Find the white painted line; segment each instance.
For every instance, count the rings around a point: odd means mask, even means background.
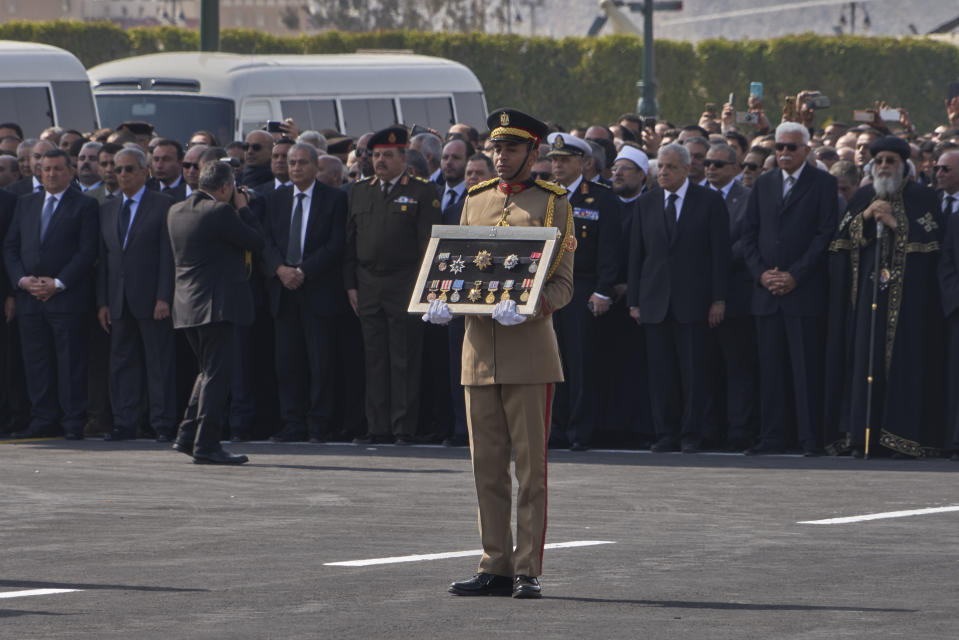
[[[834,518],[819,520],[801,521],[796,524],[812,524],[821,525],[844,524],[875,520],[897,518],[959,511],[959,506],[949,506],[947,507],[940,507],[898,511],[886,512],[856,516]]]
[[[338,566],[357,567],[412,562],[434,560],[482,555],[482,549],[478,550],[460,551],[381,558],[324,563],[324,566]],[[573,541],[569,542],[545,544],[545,549],[553,549],[581,547],[611,544],[615,544],[615,541]]]
[[[44,589],[36,589],[5,592],[0,592],[0,599],[37,596],[82,591],[81,589],[56,589],[46,588]]]

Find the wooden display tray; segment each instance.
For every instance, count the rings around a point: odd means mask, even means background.
[[[432,283],[463,280],[459,302],[451,302],[453,290],[447,291],[447,304],[455,315],[491,315],[494,307],[502,299],[504,282],[514,280],[514,287],[509,293],[509,299],[516,301],[518,314],[533,315],[560,236],[560,231],[554,227],[536,227],[433,225],[431,236],[411,298],[408,310],[411,314],[427,312]],[[474,258],[482,251],[489,252],[492,264],[481,271],[474,263]],[[482,282],[482,294],[478,301],[469,301],[467,296],[477,280]],[[522,284],[527,278],[532,280],[528,300],[521,302]],[[487,303],[488,283],[497,280],[500,285],[494,293],[494,301]],[[506,268],[503,261],[511,255],[518,257],[519,263],[511,269]],[[453,262],[459,256],[465,268],[459,273],[452,273]],[[530,266],[535,259],[536,265],[535,272],[529,272]],[[438,257],[448,253],[450,258],[444,262]],[[530,257],[537,253],[541,255],[537,258]],[[434,294],[438,296],[442,291],[436,290]]]

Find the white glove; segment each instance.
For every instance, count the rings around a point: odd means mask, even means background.
[[[422,320],[433,324],[444,325],[449,323],[452,318],[452,314],[446,302],[434,298],[430,303],[427,312],[422,316]]]
[[[516,312],[516,303],[512,300],[506,300],[497,303],[492,312],[492,318],[504,326],[511,326],[520,324],[526,321],[527,317]]]

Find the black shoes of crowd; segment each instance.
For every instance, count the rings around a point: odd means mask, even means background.
[[[511,596],[518,599],[536,599],[542,597],[541,587],[537,578],[523,575],[518,575],[514,577],[483,573],[478,573],[468,580],[452,583],[448,589],[449,593],[459,596]]]

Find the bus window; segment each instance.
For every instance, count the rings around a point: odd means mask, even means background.
[[[344,116],[344,133],[353,137],[358,137],[367,132],[380,130],[395,124],[397,120],[393,100],[389,98],[376,99],[370,98],[368,99],[347,99],[341,100],[342,109]]]
[[[485,128],[486,116],[486,107],[482,92],[469,93],[471,92],[459,92],[454,94],[454,99],[456,107],[456,121],[469,124],[480,129]]]
[[[335,100],[306,99],[308,100],[281,100],[281,112],[283,118],[292,117],[300,131],[311,130],[319,131],[327,128],[339,130],[335,104]]]
[[[89,81],[52,81],[52,87],[57,113],[57,124],[65,129],[94,130],[98,127]]]
[[[452,105],[450,98],[446,97],[439,98],[433,97],[431,98],[401,98],[400,102],[404,123],[408,126],[417,124],[434,129],[444,134],[454,122]]]
[[[26,137],[37,137],[46,128],[54,124],[51,105],[48,90],[44,87],[3,87],[0,91],[0,112],[5,120],[16,122],[22,127]]]

